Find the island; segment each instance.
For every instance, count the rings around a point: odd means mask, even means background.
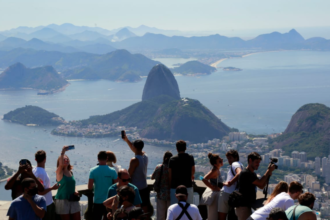
[[[172,69],[173,72],[176,73],[184,75],[206,75],[210,74],[215,71],[216,71],[216,68],[210,66],[202,63],[198,61],[190,61]]]
[[[27,106],[20,108],[14,110],[9,112],[3,116],[3,120],[14,123],[16,123],[28,126],[57,126],[61,124],[65,123],[65,120],[57,115],[39,107],[35,106],[27,105]]]
[[[242,71],[242,69],[234,67],[224,67],[223,70],[226,71]]]
[[[13,175],[14,170],[10,168],[7,166],[3,166],[3,165],[0,161],[0,181],[5,180],[5,178],[7,178]]]
[[[43,90],[43,93],[53,93],[58,91],[62,91],[68,84],[66,80],[62,78],[52,66],[48,66],[33,68],[29,68],[25,67],[22,63],[16,63],[7,68],[0,76],[0,89],[6,90],[7,89],[30,89]]]

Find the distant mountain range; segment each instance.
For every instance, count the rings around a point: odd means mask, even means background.
[[[66,80],[62,79],[60,75],[56,72],[54,68],[50,66],[39,67],[30,69],[25,67],[22,63],[16,63],[5,70],[0,76],[0,89],[20,89],[24,88],[39,89],[43,90],[52,91],[60,89],[69,83]]]

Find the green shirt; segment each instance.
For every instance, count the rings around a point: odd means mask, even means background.
[[[57,199],[68,200],[73,193],[75,193],[75,187],[76,183],[73,173],[71,177],[68,177],[63,174],[63,178],[57,183],[61,185],[60,186],[55,197],[55,199]]]
[[[112,168],[106,165],[99,165],[92,168],[91,167],[89,178],[94,180],[94,203],[98,204],[102,204],[107,198],[107,193],[109,188],[113,183],[113,181],[117,179],[117,172]]]
[[[295,219],[298,220],[299,216],[306,212],[312,212],[312,211],[309,207],[301,205],[295,205],[293,206],[292,206],[285,211],[286,214],[289,220],[293,220],[293,211],[295,208]]]

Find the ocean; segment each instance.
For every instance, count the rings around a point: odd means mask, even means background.
[[[196,77],[176,76],[180,88],[181,96],[197,99],[229,126],[251,134],[266,134],[283,132],[288,124],[292,115],[304,104],[313,103],[320,103],[330,106],[330,62],[330,52],[312,51],[281,51],[277,52],[256,53],[242,58],[227,59],[218,65],[219,69],[210,75]],[[134,156],[125,143],[119,137],[98,139],[74,138],[55,136],[49,134],[53,127],[28,127],[10,123],[0,120],[0,147],[1,151],[0,160],[4,165],[17,169],[19,159],[26,158],[34,163],[34,153],[41,148],[47,152],[47,159],[46,168],[53,183],[55,182],[55,175],[56,161],[63,145],[75,144],[76,149],[67,153],[74,165],[73,171],[79,185],[87,183],[89,169],[97,164],[97,153],[101,150],[113,150],[117,156],[118,164],[127,169],[130,158]],[[0,91],[0,116],[14,109],[28,105],[35,105],[55,113],[68,120],[75,120],[84,119],[90,116],[104,114],[122,109],[141,100],[144,85],[146,78],[137,83],[122,83],[103,80],[95,81],[70,81],[71,85],[63,92],[46,96],[38,96],[36,90]],[[149,157],[148,173],[151,174],[156,164],[160,163],[164,152],[168,150],[175,152],[175,146],[162,147],[146,145],[145,149]],[[163,58],[158,60],[170,67],[174,64],[188,61],[185,59]],[[10,192],[3,190],[4,183],[0,183],[0,200],[10,199]],[[242,71],[232,72],[224,71],[220,68],[230,66],[241,68]]]

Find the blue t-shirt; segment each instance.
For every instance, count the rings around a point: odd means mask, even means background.
[[[142,204],[142,202],[139,192],[138,188],[134,185],[130,183],[128,183],[128,186],[132,188],[135,192],[135,196],[133,204],[134,206]],[[113,196],[117,195],[117,184],[118,183],[114,184],[109,188],[108,193],[108,198],[112,197]]]
[[[17,197],[11,204],[7,213],[7,216],[16,220],[42,220],[35,213],[32,208],[29,202],[21,195],[22,196]],[[38,206],[46,211],[46,200],[43,196],[37,195],[35,195],[32,199],[36,204]]]
[[[94,203],[98,204],[102,204],[107,198],[107,192],[109,188],[113,183],[113,181],[117,179],[117,172],[112,168],[106,165],[98,165],[98,166],[91,168],[89,178],[94,180]]]

